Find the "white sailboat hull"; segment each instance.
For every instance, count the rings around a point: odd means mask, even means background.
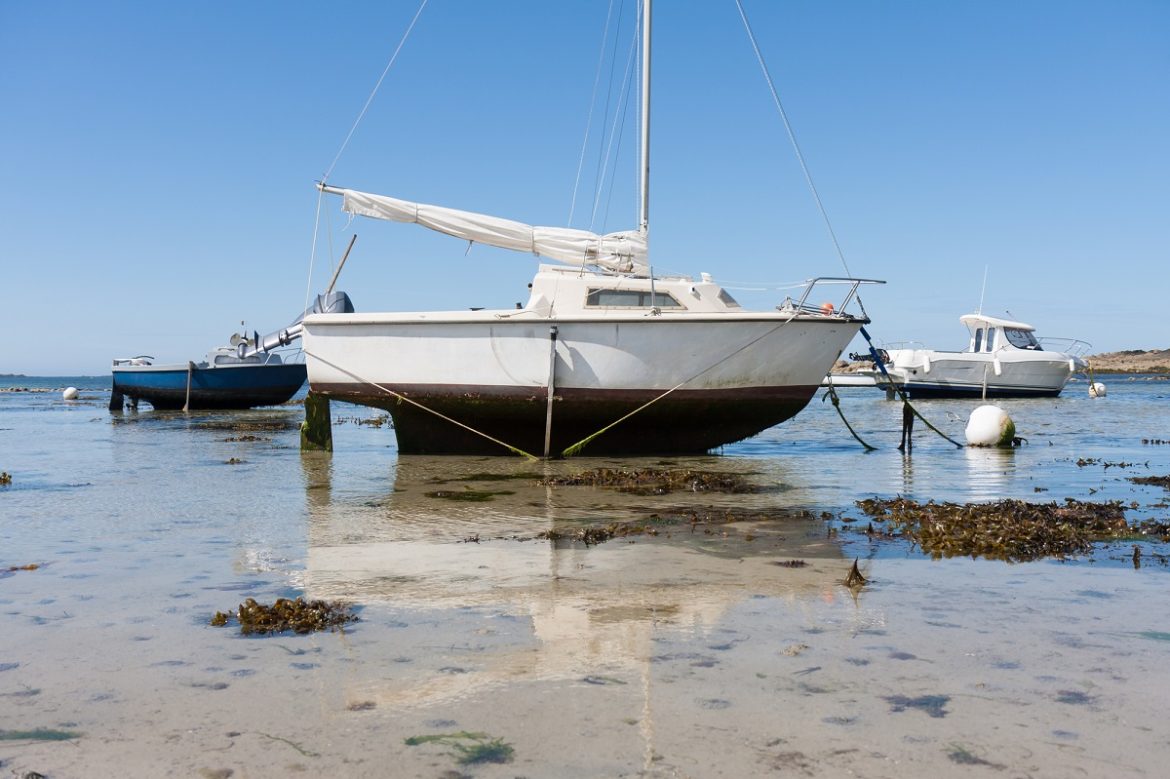
[[[305,319],[304,345],[311,392],[391,411],[402,453],[507,453],[501,442],[534,454],[544,454],[546,436],[553,455],[630,414],[635,413],[589,443],[587,453],[701,453],[747,437],[791,417],[806,405],[863,320],[763,312],[709,316],[678,314],[545,318],[528,313],[482,311],[416,314],[326,315]],[[551,423],[548,407],[550,376],[552,388]]]

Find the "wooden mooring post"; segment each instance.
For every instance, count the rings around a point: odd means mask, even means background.
[[[322,450],[332,452],[333,448],[332,441],[330,406],[328,397],[310,391],[304,400],[305,418],[301,426],[301,450]]]

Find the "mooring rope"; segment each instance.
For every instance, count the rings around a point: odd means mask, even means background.
[[[710,365],[703,369],[639,407],[629,412],[618,419],[562,451],[562,456],[567,457],[575,456],[590,442],[620,423],[640,412],[707,372],[766,338],[794,320],[799,312],[795,311],[789,318]]]
[[[1086,360],[1086,369],[1089,382],[1089,397],[1096,397],[1096,384],[1090,360]]]
[[[409,404],[469,431],[505,448],[512,452],[534,461],[541,459],[517,447],[504,442],[426,406],[400,393],[393,391],[325,359],[303,348],[305,354],[358,381],[376,388],[401,401]]]
[[[576,456],[589,443],[615,426],[669,395],[686,384],[688,380],[678,384],[639,407],[631,411],[592,434],[563,450],[561,454],[566,458]]]
[[[832,383],[831,373],[826,377],[829,382],[826,394],[822,398],[822,403],[827,398],[831,398],[833,405],[846,427],[856,440],[868,451],[874,451],[878,448],[870,445],[859,436],[848,421],[840,407],[840,400]]]
[[[926,426],[946,440],[959,448],[963,448],[963,445],[952,439],[932,424],[910,403],[908,396],[903,389],[894,382],[887,372],[883,363],[879,357],[870,336],[864,327],[860,327],[860,333],[867,342],[869,350],[874,362],[890,386],[902,399],[905,407],[909,408],[917,418],[921,419]]]

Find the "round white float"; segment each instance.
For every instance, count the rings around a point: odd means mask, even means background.
[[[1000,407],[991,405],[977,407],[971,414],[965,432],[967,443],[972,446],[1011,446],[1016,433],[1015,424],[1007,413]]]
[[[1089,397],[1092,398],[1105,397],[1107,393],[1105,385],[1100,382],[1092,382],[1089,387]]]
[[[79,390],[75,387],[71,386],[66,388],[63,392],[63,396],[64,400],[74,400],[78,399],[79,395]]]

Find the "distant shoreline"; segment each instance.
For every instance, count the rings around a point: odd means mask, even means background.
[[[1170,349],[1153,350],[1127,350],[1103,353],[1086,357],[1094,374],[1170,374]],[[850,373],[870,368],[872,364],[868,362],[853,362],[839,361],[833,369],[832,373]],[[103,378],[99,376],[90,377],[69,375],[33,377],[29,375],[0,373],[0,379],[53,378]]]
[[[1096,374],[1132,374],[1139,373],[1161,374],[1170,373],[1170,348],[1161,350],[1129,350],[1092,355],[1087,358],[1092,372]]]

